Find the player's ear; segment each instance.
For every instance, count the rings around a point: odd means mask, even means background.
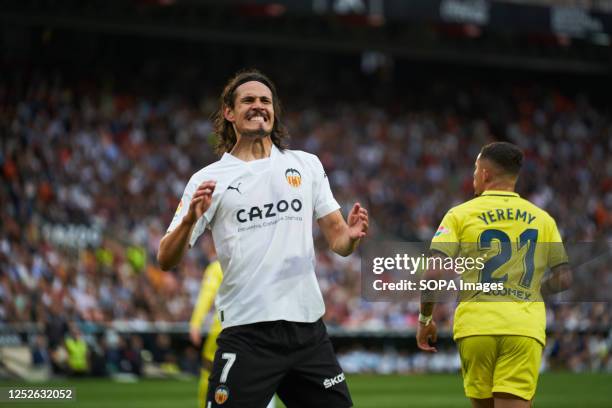
[[[492,178],[492,174],[490,170],[486,167],[483,167],[482,170],[482,180],[485,184],[486,183],[490,182]]]
[[[232,122],[232,124],[235,120],[235,116],[233,110],[233,109],[226,105],[223,109],[224,118],[230,122]]]

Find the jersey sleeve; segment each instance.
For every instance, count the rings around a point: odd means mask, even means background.
[[[194,183],[190,180],[185,188],[184,192],[178,205],[173,218],[166,232],[169,233],[173,231],[180,223],[183,218],[187,213],[191,199],[194,193],[196,188]]]
[[[200,329],[204,319],[210,310],[214,301],[215,297],[220,286],[223,277],[219,260],[212,263],[205,269],[200,290],[198,296],[190,321],[190,327]]]
[[[548,267],[552,269],[557,266],[568,263],[568,256],[558,229],[555,221],[551,216],[550,220],[547,237],[545,245],[550,245],[548,253]]]
[[[167,233],[172,232],[180,223],[183,218],[187,213],[193,196],[198,187],[201,183],[193,177],[188,182],[174,216],[167,230]],[[217,192],[216,190],[209,208],[200,219],[198,219],[193,229],[189,242],[190,247],[193,247],[199,236],[204,232],[206,228],[211,222],[214,216],[219,198],[215,196]],[[206,178],[198,178],[203,180]]]
[[[438,251],[449,257],[456,257],[459,251],[459,224],[456,213],[452,209],[447,212],[434,235],[430,246],[430,250]]]
[[[330,187],[329,180],[321,162],[315,156],[313,162],[313,208],[315,219],[319,219],[340,208],[340,206],[334,197]]]

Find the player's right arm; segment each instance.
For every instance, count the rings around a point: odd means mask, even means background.
[[[196,223],[211,206],[212,196],[217,182],[208,180],[202,183],[198,187],[191,198],[188,210],[178,225],[164,236],[160,243],[157,258],[159,264],[162,270],[169,270],[176,266],[181,260],[189,244],[192,232]]]
[[[459,246],[459,222],[452,208],[446,214],[432,240],[430,248],[430,258],[439,257],[444,258],[456,256]],[[433,318],[433,314],[435,307],[435,295],[424,290],[421,294],[421,301],[420,310],[417,327],[416,339],[418,348],[424,351],[431,352],[436,352],[437,348],[429,343],[437,342],[437,327]],[[436,270],[435,266],[426,270],[421,278],[425,280],[434,279],[439,279],[444,271]],[[437,265],[434,261],[433,265]]]
[[[437,327],[435,322],[433,319],[433,314],[435,307],[435,295],[427,291],[421,291],[421,298],[420,311],[417,326],[416,339],[418,348],[424,351],[433,352],[437,352],[437,348],[429,343],[437,343]],[[432,268],[425,270],[421,278],[424,280],[436,279],[440,278],[441,273],[433,267]],[[430,250],[430,257],[432,258],[436,257],[447,258],[444,254],[435,250]],[[435,262],[431,264],[435,265]]]

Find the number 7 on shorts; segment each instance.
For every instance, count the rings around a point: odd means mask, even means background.
[[[222,371],[220,379],[220,383],[226,383],[229,372],[231,369],[236,359],[236,353],[223,353],[221,358],[224,360],[227,360]]]

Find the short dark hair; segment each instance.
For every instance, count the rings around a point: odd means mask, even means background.
[[[289,136],[288,132],[281,121],[281,106],[276,89],[272,81],[266,76],[259,71],[254,69],[248,69],[239,72],[230,79],[226,85],[220,97],[219,109],[214,116],[214,130],[218,138],[216,150],[219,155],[231,151],[237,140],[232,124],[224,118],[224,107],[234,108],[235,99],[235,92],[238,87],[246,82],[255,81],[262,83],[269,88],[272,94],[272,100],[274,111],[274,124],[272,129],[271,138],[274,145],[280,150],[286,149]]]
[[[495,142],[486,145],[481,149],[480,158],[489,160],[497,165],[506,173],[515,176],[519,174],[523,160],[523,153],[519,147],[511,143],[505,142]]]

